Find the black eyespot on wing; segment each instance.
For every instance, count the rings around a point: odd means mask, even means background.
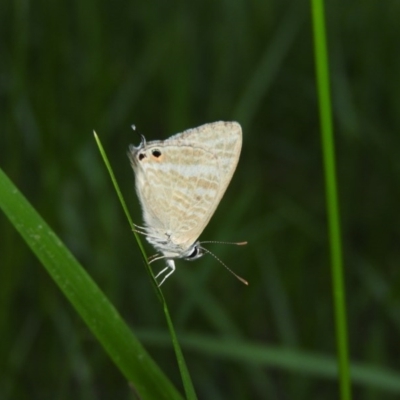
[[[159,158],[162,154],[160,150],[156,149],[155,148],[152,152],[152,153],[155,158]]]
[[[138,157],[139,161],[143,160],[146,156],[144,153],[140,153]]]

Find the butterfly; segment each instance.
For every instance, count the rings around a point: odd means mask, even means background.
[[[194,260],[209,252],[200,245],[198,238],[207,225],[221,200],[231,180],[239,160],[242,144],[242,128],[237,122],[226,122],[221,121],[207,124],[176,134],[165,140],[147,142],[142,134],[139,146],[130,145],[128,154],[135,176],[136,191],[142,208],[144,224],[140,231],[161,255],[157,254],[149,262],[164,258],[167,265],[156,277],[156,279],[164,274],[159,286],[175,271],[175,259]],[[242,278],[238,278],[247,284]]]

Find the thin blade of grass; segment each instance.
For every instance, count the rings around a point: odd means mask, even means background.
[[[342,257],[339,208],[336,181],[335,157],[330,94],[330,84],[328,62],[328,57],[324,18],[324,0],[311,0],[313,26],[316,69],[321,129],[322,147],[324,163],[327,211],[328,215],[329,235],[334,306],[339,369],[340,388],[341,400],[351,400],[351,387],[349,363],[346,308]]]
[[[121,191],[117,182],[109,161],[99,138],[95,131],[93,132],[95,140],[103,160],[105,164],[118,197],[127,219],[135,237],[141,252],[144,261],[152,280],[153,285],[157,288],[157,284],[155,280],[151,269],[147,261],[148,258],[145,251],[138,234],[134,228],[134,224],[131,217],[125,201],[122,195]],[[160,290],[156,291],[160,293]]]
[[[333,356],[276,346],[268,346],[264,344],[234,339],[227,340],[209,336],[186,333],[181,333],[180,338],[182,346],[187,350],[203,356],[209,355],[214,358],[237,363],[243,366],[244,364],[255,365],[265,368],[274,368],[281,369],[286,372],[291,371],[297,375],[311,376],[315,379],[328,380],[336,380],[338,376],[338,369],[337,362]],[[378,389],[387,393],[400,394],[400,372],[395,370],[366,363],[352,362],[352,375],[354,383],[365,388]],[[165,348],[168,341],[168,336],[166,332],[143,330],[138,330],[137,334],[144,342],[160,348]]]
[[[144,248],[137,233],[133,230],[135,237],[140,249],[148,271],[152,280],[153,286],[162,305],[167,322],[171,337],[180,372],[186,396],[190,400],[195,400],[197,398],[191,379],[176,333],[169,313],[167,304],[162,292],[157,283],[147,260],[148,259],[144,250]],[[133,229],[134,226],[125,202],[106,154],[99,138],[95,131],[94,136],[104,162],[110,175],[111,179],[127,218],[130,225]]]
[[[149,355],[124,322],[116,310],[86,272],[47,224],[28,202],[0,168],[0,207],[21,235],[92,332],[97,338],[111,358],[139,395],[141,399],[182,399],[180,394]]]

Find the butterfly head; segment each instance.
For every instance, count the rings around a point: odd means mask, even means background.
[[[204,254],[203,248],[201,247],[199,242],[197,241],[187,249],[181,258],[184,258],[185,260],[192,261],[197,259],[203,256]]]

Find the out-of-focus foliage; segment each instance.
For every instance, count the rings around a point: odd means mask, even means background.
[[[133,183],[133,175],[126,154],[128,144],[140,141],[130,128],[133,122],[148,139],[161,139],[190,127],[217,120],[238,120],[244,128],[244,145],[238,170],[214,218],[202,236],[203,240],[249,241],[248,247],[215,245],[210,249],[231,268],[251,283],[246,288],[209,256],[192,263],[177,262],[177,272],[162,286],[175,324],[180,333],[187,363],[200,399],[283,399],[337,398],[337,383],[311,371],[309,365],[296,369],[258,364],[255,351],[234,359],[225,348],[232,341],[291,351],[335,357],[335,344],[324,190],[309,3],[293,1],[265,1],[121,2],[72,1],[32,2],[26,0],[0,2],[0,165],[73,252],[132,327],[142,333],[143,343],[166,373],[180,386],[179,375],[171,345],[158,335],[166,332],[166,323],[140,259],[140,255],[93,139],[92,129],[99,133],[136,222],[142,221]],[[355,1],[327,2],[328,27],[347,294],[351,359],[376,368],[399,369],[400,299],[399,201],[400,175],[400,54],[398,44],[400,37],[400,2]],[[7,220],[0,216],[0,397],[7,399],[79,398],[84,399],[130,398],[130,388]],[[386,390],[355,384],[355,397],[369,400],[398,398]],[[221,350],[201,352],[201,344],[211,338],[221,341]],[[153,267],[164,268],[161,261]]]

